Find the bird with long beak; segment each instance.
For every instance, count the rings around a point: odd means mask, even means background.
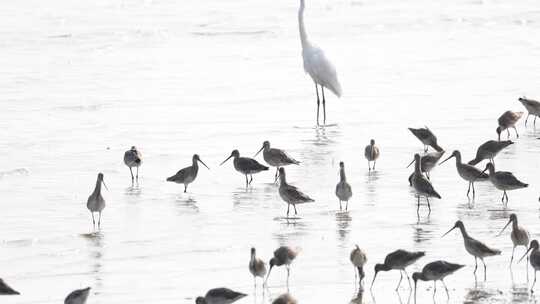
[[[418,138],[424,145],[424,152],[428,152],[428,146],[429,146],[433,147],[436,151],[441,152],[445,150],[437,144],[437,137],[432,133],[430,129],[426,126],[425,128],[417,128],[419,129],[412,128],[408,128],[414,136]]]
[[[227,162],[230,158],[234,158],[233,162],[235,170],[245,175],[246,183],[246,188],[254,180],[252,175],[269,169],[269,168],[259,163],[255,160],[251,158],[244,157],[240,157],[239,151],[235,149],[231,152],[230,156],[221,163],[220,166]],[[248,182],[248,174],[251,178]]]
[[[461,154],[458,150],[455,150],[450,156],[439,164],[440,165],[454,157],[455,157],[456,161],[456,167],[459,175],[463,179],[469,183],[467,194],[468,198],[472,187],[473,197],[474,199],[475,194],[474,181],[483,181],[488,180],[489,176],[480,170],[475,167],[465,163],[462,163],[462,159]]]
[[[300,249],[293,249],[287,246],[282,246],[276,249],[273,254],[275,256],[270,259],[269,264],[270,265],[267,276],[264,283],[266,283],[270,275],[271,271],[274,266],[281,266],[285,265],[287,272],[287,285],[289,284],[290,268],[291,263],[293,262],[299,253]]]
[[[514,212],[510,216],[509,220],[497,236],[500,236],[507,227],[512,223],[512,231],[510,235],[511,240],[513,244],[512,257],[511,255],[510,265],[511,267],[514,256],[514,253],[517,246],[524,246],[526,249],[529,244],[529,234],[527,230],[522,227],[518,225],[518,221],[517,216]]]
[[[495,171],[495,167],[492,163],[488,163],[482,173],[489,171],[489,179],[494,186],[499,190],[504,191],[502,196],[501,201],[505,206],[508,202],[508,198],[507,191],[519,189],[528,187],[528,184],[522,182],[517,179],[511,172],[501,171]]]
[[[413,252],[400,249],[387,255],[385,259],[383,264],[376,264],[374,268],[375,272],[372,283],[370,289],[373,288],[374,283],[378,273],[381,271],[400,270],[400,279],[396,288],[398,290],[402,281],[404,272],[409,282],[409,288],[412,289],[410,278],[407,273],[405,269],[410,265],[411,265],[426,254],[422,251]]]
[[[483,243],[469,236],[464,226],[463,222],[458,220],[453,227],[442,236],[443,237],[445,236],[455,229],[459,228],[461,232],[464,241],[464,245],[467,252],[475,258],[475,268],[473,272],[475,275],[478,267],[477,260],[480,259],[484,266],[484,279],[485,281],[487,276],[486,273],[487,268],[483,258],[502,254],[501,251],[496,249],[492,249]]]
[[[440,152],[436,152],[426,153],[423,155],[421,155],[421,172],[425,175],[428,180],[430,180],[430,173],[432,169],[436,167],[437,164],[442,157],[445,152],[446,151],[442,151]],[[412,186],[412,178],[414,174],[414,171],[408,178],[410,186]],[[413,160],[408,164],[407,168],[409,168],[414,162],[415,164],[415,160],[413,157]]]
[[[220,287],[222,288],[215,288],[208,291],[204,297],[200,296],[196,298],[195,303],[198,304],[230,304],[239,300],[247,296],[246,294],[232,290],[228,288]]]
[[[95,222],[94,213],[99,213],[98,228],[100,228],[101,218],[102,212],[105,207],[105,201],[101,193],[101,184],[108,190],[108,188],[104,181],[104,177],[103,173],[99,173],[97,177],[95,188],[91,195],[88,197],[87,204],[87,208],[90,210],[94,227],[95,229]]]
[[[296,187],[287,183],[285,170],[282,166],[279,170],[279,178],[280,182],[278,192],[283,201],[284,201],[288,204],[287,213],[287,218],[289,215],[290,205],[293,205],[295,215],[297,215],[296,205],[314,202],[314,200],[304,193],[302,192]]]
[[[500,151],[513,144],[512,140],[501,141],[489,140],[484,143],[478,147],[476,155],[474,159],[468,162],[468,164],[473,166],[486,159],[493,163],[494,163],[494,159]]]
[[[422,271],[413,273],[412,277],[415,285],[414,289],[414,293],[415,301],[416,303],[416,298],[417,284],[418,280],[427,281],[433,281],[434,284],[433,297],[435,297],[436,289],[436,281],[440,280],[442,283],[446,291],[447,297],[450,298],[448,289],[444,281],[445,277],[464,267],[465,265],[456,264],[440,260],[426,264],[423,268]]]
[[[256,157],[263,150],[263,157],[266,163],[267,163],[271,166],[276,167],[275,179],[274,182],[277,182],[279,172],[279,168],[285,166],[292,164],[298,165],[301,163],[290,156],[283,150],[276,148],[271,148],[269,141],[264,141],[261,149],[253,156]]]
[[[204,165],[207,169],[211,170],[200,158],[198,154],[194,154],[192,158],[192,165],[184,168],[180,170],[174,175],[166,179],[167,181],[176,183],[180,184],[184,184],[184,193],[188,192],[187,191],[187,186],[195,180],[197,176],[199,168],[198,163],[199,162]]]
[[[520,118],[522,117],[523,113],[524,112],[520,112],[506,111],[498,118],[498,126],[496,130],[496,131],[498,135],[498,139],[500,142],[500,136],[502,131],[506,130],[507,132],[508,138],[510,138],[510,133],[509,128],[513,128],[516,134],[516,137],[519,138],[519,135],[515,125]]]
[[[540,102],[529,98],[524,97],[520,97],[518,100],[520,101],[527,110],[528,114],[525,121],[525,126],[527,126],[528,117],[531,115],[535,116],[534,117],[534,125],[535,127],[536,119],[539,115],[540,117]]]
[[[411,181],[417,197],[417,215],[419,215],[420,199],[421,196],[425,197],[428,205],[429,213],[431,213],[431,209],[429,199],[430,197],[434,197],[440,199],[441,197],[435,190],[430,181],[425,178],[421,172],[421,158],[419,154],[415,154],[415,171]]]
[[[529,252],[531,252],[528,258],[529,258],[530,264],[533,267],[534,271],[534,278],[533,283],[531,287],[531,293],[534,293],[533,289],[536,282],[536,273],[540,268],[540,255],[539,244],[537,240],[532,240],[529,248],[521,258],[519,261],[521,262],[521,260],[527,256]]]

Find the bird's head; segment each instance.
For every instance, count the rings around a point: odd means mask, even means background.
[[[207,302],[205,298],[199,296],[199,297],[196,298],[195,303],[198,304],[207,304]]]

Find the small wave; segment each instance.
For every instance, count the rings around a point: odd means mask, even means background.
[[[71,38],[72,36],[72,34],[68,33],[66,34],[50,35],[49,34],[48,38]]]
[[[98,104],[96,105],[83,105],[69,106],[65,106],[55,107],[54,109],[60,110],[73,111],[78,111],[76,112],[83,111],[96,111],[101,109],[103,105]]]
[[[197,31],[191,32],[192,35],[199,36],[245,36],[258,35],[262,35],[272,33],[269,31],[261,30],[259,31],[224,31],[220,32],[216,31]]]
[[[23,168],[19,168],[15,169],[7,171],[0,171],[0,179],[5,177],[14,176],[25,176],[29,175],[29,171],[27,169]]]

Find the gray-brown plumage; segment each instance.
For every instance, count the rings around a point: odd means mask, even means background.
[[[283,150],[275,148],[270,148],[270,141],[264,141],[262,148],[254,155],[257,156],[263,150],[263,157],[266,162],[271,166],[276,167],[275,180],[277,182],[278,171],[280,167],[286,166],[292,164],[298,165],[301,163],[290,156]]]
[[[511,172],[501,171],[495,171],[495,167],[492,163],[488,163],[485,168],[483,172],[489,171],[489,179],[494,186],[499,190],[503,190],[503,196],[502,194],[501,202],[506,205],[508,202],[508,198],[507,191],[525,188],[528,187],[528,184],[522,182],[517,179]]]
[[[289,293],[286,293],[281,295],[272,302],[272,304],[296,304],[298,303],[296,299],[292,297]]]
[[[385,259],[383,264],[376,264],[374,268],[375,272],[371,286],[372,288],[378,273],[381,271],[399,270],[401,275],[396,289],[397,291],[403,279],[403,274],[404,272],[409,282],[409,286],[412,290],[410,279],[405,269],[410,265],[411,265],[426,254],[422,251],[413,252],[405,250],[399,249],[387,255]]]
[[[500,141],[489,140],[484,143],[478,147],[475,159],[469,161],[468,165],[475,165],[484,160],[488,160],[494,163],[494,159],[497,154],[505,148],[514,143],[510,140]]]
[[[5,283],[3,279],[0,279],[0,295],[19,295],[20,293],[12,288],[6,283]]]
[[[375,140],[371,138],[370,144],[365,147],[364,155],[368,162],[368,165],[369,171],[374,170],[376,165],[376,161],[379,157],[380,153],[379,149],[375,144]],[[371,168],[371,162],[373,162],[373,168]]]
[[[436,289],[436,281],[440,280],[445,288],[448,299],[449,297],[449,292],[444,280],[445,277],[464,267],[465,265],[451,263],[445,261],[439,260],[427,264],[423,267],[422,271],[413,273],[412,277],[415,285],[414,294],[415,292],[415,300],[416,296],[417,284],[418,280],[427,281],[434,281],[434,287],[433,294],[435,297]]]
[[[473,193],[473,198],[475,197],[475,193],[474,182],[477,181],[487,181],[489,177],[488,175],[484,173],[479,169],[471,165],[466,164],[462,163],[462,159],[461,154],[457,149],[448,158],[440,163],[442,164],[447,161],[453,157],[457,158],[456,159],[456,166],[458,173],[462,179],[468,182],[469,185],[467,193],[468,197],[471,189],[472,188]]]
[[[237,301],[238,300],[247,296],[246,294],[234,291],[228,288],[222,288],[215,288],[208,291],[204,297],[197,297],[195,302],[198,304],[229,304]]]
[[[65,298],[64,303],[65,304],[85,304],[89,295],[90,289],[92,288],[88,287],[87,288],[81,289],[76,290],[72,292]]]
[[[526,249],[529,244],[529,239],[530,237],[528,231],[524,228],[518,225],[518,221],[517,216],[515,213],[510,214],[508,223],[504,226],[499,235],[501,235],[504,230],[512,223],[512,231],[510,235],[511,240],[513,244],[512,257],[511,255],[510,265],[512,264],[515,250],[517,246],[524,246]]]
[[[364,251],[361,250],[358,245],[355,245],[355,248],[351,251],[350,256],[350,260],[353,265],[355,269],[355,279],[357,274],[357,270],[358,270],[359,282],[360,287],[365,276],[365,273],[363,268],[365,264],[367,261],[367,256]]]
[[[525,127],[527,125],[528,117],[531,115],[535,116],[534,117],[534,125],[535,127],[536,119],[539,115],[540,117],[540,102],[535,100],[526,98],[527,97],[520,97],[518,100],[521,102],[528,112],[525,123]]]
[[[442,157],[444,155],[445,151],[440,151],[442,152],[432,152],[421,155],[421,172],[424,173],[427,179],[430,180],[430,173],[432,169],[436,167],[437,164]],[[414,174],[414,171],[408,178],[410,186],[412,186],[412,178]],[[411,162],[407,167],[407,168],[414,163],[415,163],[415,159],[413,158]]]
[[[345,173],[344,164],[343,162],[340,162],[340,180],[336,187],[335,193],[339,200],[340,208],[341,211],[342,209],[342,201],[346,201],[346,210],[348,210],[348,202],[349,200],[352,196],[352,189],[349,183],[347,182]]]
[[[256,257],[256,250],[255,248],[251,248],[251,255],[249,264],[249,268],[248,266],[250,272],[253,276],[254,280],[254,284],[256,287],[256,278],[259,277],[264,279],[265,274],[266,275],[267,271],[265,263],[260,259]]]
[[[519,135],[515,125],[520,118],[522,117],[523,113],[524,112],[520,112],[506,111],[498,118],[498,126],[496,130],[496,131],[498,135],[498,139],[500,142],[500,135],[502,131],[507,130],[508,138],[510,138],[510,135],[509,128],[513,128],[516,134],[516,137],[519,138]]]
[[[136,176],[137,181],[138,179],[139,168],[142,164],[142,157],[141,153],[137,150],[135,146],[132,146],[131,149],[126,151],[124,155],[124,162],[126,166],[130,169],[131,176],[133,181],[135,178],[132,171],[132,167],[137,167]]]
[[[106,189],[107,187],[104,181],[104,177],[103,173],[99,173],[96,182],[95,188],[91,195],[88,198],[87,203],[87,207],[91,213],[92,217],[93,224],[95,227],[95,222],[94,213],[99,213],[98,228],[100,227],[101,219],[102,212],[105,207],[105,201],[101,193],[101,185],[104,185]]]
[[[184,184],[184,193],[188,192],[187,191],[187,186],[195,180],[197,176],[199,168],[198,163],[199,162],[209,169],[207,165],[201,160],[198,154],[194,154],[192,158],[192,165],[188,167],[184,168],[180,170],[174,175],[166,179],[167,181],[176,183],[180,184]]]
[[[528,257],[530,261],[530,265],[533,267],[534,273],[534,280],[530,290],[532,294],[533,293],[533,289],[536,282],[536,272],[540,270],[540,255],[539,244],[537,240],[532,240],[534,241],[531,241],[529,249],[527,251],[520,260],[520,261],[530,252],[531,252],[529,257]]]
[[[425,197],[428,205],[429,213],[431,213],[431,209],[429,199],[430,197],[434,197],[440,199],[441,197],[435,190],[432,185],[431,182],[424,177],[421,172],[421,159],[419,154],[415,154],[415,171],[412,178],[412,185],[415,190],[417,198],[417,214],[419,214],[420,200],[421,196]]]
[[[267,278],[266,276],[265,282],[267,281],[270,275],[271,271],[274,266],[281,266],[285,265],[287,272],[287,285],[288,285],[290,273],[290,266],[297,256],[299,252],[298,248],[295,250],[287,246],[282,246],[277,249],[273,252],[274,257],[271,258],[269,262],[270,267],[268,271]]]
[[[240,157],[239,151],[235,149],[230,153],[232,154],[219,165],[222,165],[231,158],[234,158],[233,162],[235,170],[245,175],[246,183],[246,188],[254,180],[252,175],[269,169],[269,168],[259,163],[255,160],[251,158],[244,157]],[[251,178],[248,182],[248,174]]]
[[[420,128],[416,129],[412,128],[408,128],[412,133],[415,136],[424,144],[424,152],[428,152],[428,146],[430,146],[436,150],[436,151],[440,152],[444,151],[444,149],[438,145],[436,136],[432,133],[430,129],[426,126],[425,128]]]
[[[475,267],[474,272],[476,275],[477,265],[477,260],[480,259],[484,266],[484,279],[486,279],[486,272],[487,268],[483,258],[502,254],[501,251],[496,249],[492,249],[483,243],[469,236],[464,226],[463,222],[458,220],[452,228],[447,232],[443,236],[443,237],[449,233],[453,230],[457,228],[460,230],[464,241],[464,245],[467,252],[475,258]]]
[[[293,205],[296,216],[297,212],[296,205],[301,204],[307,203],[315,201],[305,194],[301,192],[298,188],[287,183],[285,170],[282,166],[279,170],[279,175],[280,183],[278,191],[280,196],[288,205],[287,211],[287,215],[289,217],[290,205]]]

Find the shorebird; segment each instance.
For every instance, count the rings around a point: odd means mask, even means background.
[[[494,164],[494,159],[497,154],[505,148],[514,143],[510,140],[500,141],[489,140],[484,143],[478,147],[476,157],[467,164],[471,165],[475,165],[485,159],[489,160]]]
[[[221,163],[220,166],[224,164],[228,160],[231,158],[234,158],[233,162],[235,170],[245,175],[246,183],[246,187],[251,183],[253,179],[252,175],[269,169],[269,168],[259,163],[255,160],[250,158],[244,157],[240,157],[240,154],[238,150],[233,150],[230,156]],[[251,178],[248,182],[248,174]]]
[[[456,159],[456,167],[459,175],[463,179],[469,183],[467,194],[468,198],[472,187],[473,197],[474,199],[475,194],[474,181],[483,181],[488,180],[489,176],[481,171],[481,170],[473,166],[468,164],[462,163],[462,159],[461,154],[457,149],[449,157],[440,163],[441,164],[447,161],[453,157],[457,158]]]
[[[86,287],[88,288],[80,289],[76,290],[72,292],[65,298],[64,303],[65,304],[85,304],[89,295],[90,287]]]
[[[272,304],[296,304],[298,303],[296,299],[292,297],[289,293],[286,293],[281,295],[272,302]]]
[[[101,220],[101,216],[102,212],[105,207],[105,201],[101,194],[101,185],[103,184],[108,191],[108,189],[103,179],[104,178],[103,173],[99,173],[97,179],[94,191],[92,193],[88,198],[87,203],[87,208],[90,210],[94,227],[95,229],[95,222],[94,213],[99,213],[98,228],[100,227]]]
[[[512,231],[510,235],[511,240],[513,244],[512,257],[511,255],[510,265],[511,265],[514,257],[514,253],[517,246],[524,246],[526,249],[529,244],[529,234],[527,230],[522,227],[518,225],[518,221],[516,213],[512,213],[507,224],[503,228],[498,235],[501,235],[504,230],[508,227],[511,222],[512,224]]]
[[[398,290],[403,278],[403,274],[404,272],[409,282],[409,286],[412,290],[412,288],[409,277],[405,269],[405,268],[414,263],[426,254],[422,251],[413,252],[400,249],[387,255],[385,259],[384,264],[376,264],[374,268],[375,272],[371,286],[372,288],[379,270],[380,271],[399,270],[401,275],[396,290]]]
[[[302,192],[296,187],[288,184],[286,180],[286,175],[285,170],[282,166],[279,170],[279,175],[280,183],[278,191],[281,198],[288,204],[287,213],[287,218],[289,215],[290,204],[294,206],[295,216],[297,213],[296,204],[302,204],[315,201],[314,200]]]
[[[536,119],[540,114],[540,102],[532,99],[528,99],[525,97],[520,97],[518,100],[521,102],[528,112],[525,123],[525,127],[527,125],[528,117],[531,115],[535,116],[534,117],[534,127],[535,125]]]
[[[429,201],[429,197],[441,198],[441,196],[436,192],[431,183],[431,182],[424,177],[421,172],[421,160],[419,154],[415,154],[415,171],[411,180],[413,188],[415,189],[418,201],[417,202],[417,214],[419,214],[420,201],[420,197],[423,196],[426,198],[428,206],[429,212],[431,214],[431,209]]]
[[[362,280],[364,279],[365,275],[363,268],[363,267],[367,261],[367,257],[365,253],[360,249],[358,245],[355,245],[355,248],[351,251],[350,256],[350,260],[354,267],[355,273],[355,279],[356,281],[357,271],[358,270],[359,281],[360,287],[362,284]]]
[[[142,161],[142,157],[141,153],[137,150],[135,146],[132,146],[130,150],[127,150],[124,154],[124,162],[125,164],[130,170],[132,181],[135,179],[132,171],[132,167],[136,167],[137,169],[136,174],[136,178],[138,181],[138,174],[140,165],[141,167]]]
[[[340,180],[336,187],[335,193],[339,200],[340,208],[341,211],[342,209],[342,201],[346,201],[346,211],[348,208],[348,202],[349,200],[352,196],[352,190],[351,185],[347,183],[346,178],[344,166],[344,162],[340,162]]]
[[[249,264],[249,271],[253,276],[255,288],[256,286],[256,278],[260,276],[263,280],[267,272],[266,266],[264,262],[256,256],[256,250],[255,248],[251,248],[251,256]]]
[[[537,240],[532,240],[529,248],[521,258],[520,261],[530,252],[531,252],[529,257],[528,258],[530,262],[530,265],[533,267],[534,271],[534,279],[533,283],[531,287],[531,293],[534,293],[533,289],[536,282],[536,273],[540,268],[540,255],[539,244]]]
[[[278,172],[280,167],[286,166],[292,164],[298,165],[301,163],[290,156],[283,150],[275,148],[270,148],[270,141],[264,141],[262,147],[254,156],[254,157],[258,155],[263,150],[263,157],[266,162],[271,166],[276,167],[275,181],[277,181]]]
[[[507,191],[524,188],[528,187],[528,185],[518,180],[511,172],[501,171],[495,171],[495,167],[494,167],[493,163],[488,163],[485,169],[481,172],[489,171],[489,179],[496,188],[503,191],[503,195],[501,200],[505,206],[508,202],[508,198]]]
[[[320,102],[318,90],[318,86],[321,86],[323,109],[323,124],[326,124],[325,95],[323,90],[326,88],[333,92],[338,97],[340,97],[342,93],[342,89],[338,79],[336,69],[326,56],[322,49],[312,44],[308,39],[304,23],[304,11],[305,5],[304,0],[300,0],[300,5],[298,13],[298,19],[303,61],[304,71],[309,74],[315,84],[317,100],[317,127],[319,124],[319,112]]]
[[[280,266],[285,265],[287,272],[287,285],[288,285],[290,273],[290,266],[291,264],[297,256],[300,250],[295,250],[287,246],[282,246],[277,249],[273,252],[274,257],[271,258],[269,262],[270,267],[266,278],[264,283],[266,283],[270,275],[271,270],[275,266]]]
[[[433,168],[436,167],[437,164],[442,157],[445,152],[446,151],[443,151],[439,152],[435,152],[427,153],[423,155],[421,155],[421,172],[424,173],[428,180],[430,179],[430,173]],[[412,178],[414,174],[414,171],[409,177],[409,183],[411,187],[412,185]],[[415,161],[414,157],[411,162],[407,167],[407,168],[411,166]]]
[[[229,304],[237,301],[238,300],[247,296],[246,294],[234,291],[230,289],[221,287],[223,288],[215,288],[208,291],[204,297],[200,296],[196,298],[196,304]]]
[[[365,150],[364,155],[368,162],[368,167],[370,172],[372,169],[370,165],[371,161],[373,161],[373,170],[375,170],[376,161],[378,158],[380,154],[379,148],[375,145],[375,140],[371,138],[370,145],[365,146]]]
[[[430,146],[436,150],[436,151],[441,152],[445,150],[437,144],[437,140],[436,136],[432,133],[430,129],[426,126],[425,128],[420,128],[416,129],[412,128],[408,128],[412,133],[415,136],[424,144],[424,152],[428,152],[428,146]]]
[[[427,281],[433,281],[434,285],[433,296],[435,296],[436,290],[436,281],[440,280],[445,288],[448,299],[449,297],[449,292],[444,280],[445,277],[464,267],[465,265],[456,264],[440,260],[426,264],[423,268],[422,271],[413,273],[412,277],[415,285],[414,294],[415,292],[415,300],[416,296],[417,284],[418,280]]]
[[[523,113],[524,112],[519,112],[505,111],[498,119],[498,125],[499,125],[496,130],[496,131],[498,135],[498,139],[500,142],[500,135],[502,131],[507,130],[508,137],[509,139],[510,135],[509,128],[513,128],[516,134],[516,137],[519,138],[519,135],[515,126],[518,120],[522,117]]]
[[[483,258],[502,254],[500,250],[490,248],[481,242],[469,236],[464,226],[463,222],[458,220],[452,228],[447,232],[443,236],[443,237],[449,233],[454,229],[459,228],[461,232],[464,241],[464,245],[467,252],[472,255],[475,259],[475,268],[473,273],[476,274],[478,263],[477,265],[477,260],[480,259],[484,266],[484,281],[486,278],[486,272],[487,268]]]
[[[0,278],[0,295],[20,295],[20,293],[12,288]]]
[[[187,186],[195,180],[197,176],[199,167],[198,162],[202,163],[208,170],[209,168],[200,158],[198,154],[194,154],[192,158],[192,166],[186,167],[180,170],[174,175],[165,179],[170,182],[174,182],[180,184],[184,184],[184,193],[188,192],[187,191]]]

